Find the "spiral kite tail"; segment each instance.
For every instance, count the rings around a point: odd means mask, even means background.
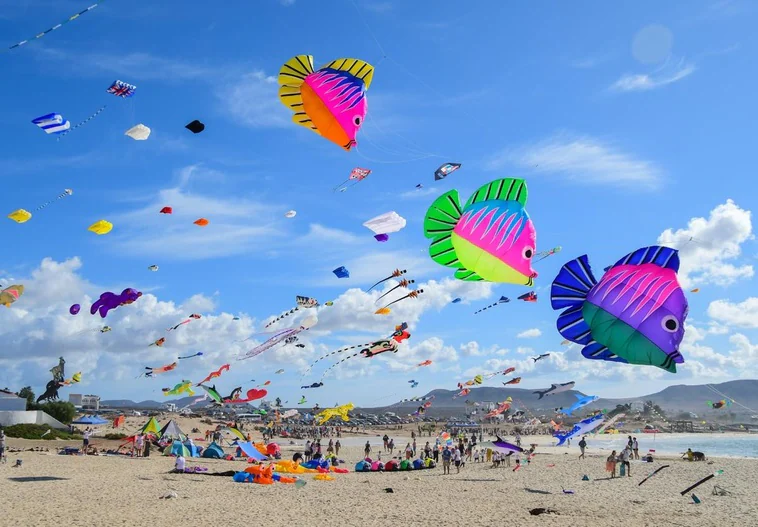
[[[87,123],[93,119],[103,111],[106,109],[107,105],[104,105],[86,119],[62,133],[57,136],[57,141],[64,137],[74,130],[82,126]]]
[[[289,311],[282,314],[266,325],[265,328],[267,328],[279,321],[293,314],[299,310],[299,306],[294,308]]]

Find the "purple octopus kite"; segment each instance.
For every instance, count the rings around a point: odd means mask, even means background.
[[[142,293],[132,288],[127,288],[119,294],[108,292],[102,293],[99,299],[91,307],[90,311],[93,316],[97,311],[103,319],[105,318],[109,311],[123,305],[127,305],[132,303],[142,296]]]

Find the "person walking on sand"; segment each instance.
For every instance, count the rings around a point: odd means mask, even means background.
[[[341,447],[341,443],[339,439],[338,438],[334,445],[335,451],[335,455],[338,456]]]
[[[611,478],[616,478],[616,465],[617,459],[616,452],[614,449],[608,457],[606,461],[606,471],[611,473]]]
[[[368,458],[371,452],[371,448],[370,443],[367,439],[367,441],[364,448],[364,457],[367,458]]]
[[[447,474],[448,476],[450,473],[450,465],[452,456],[452,452],[450,451],[449,446],[446,445],[442,451],[443,469],[443,475]]]
[[[387,451],[389,450],[389,436],[385,433],[384,437],[383,435],[384,450]]]
[[[7,463],[7,455],[5,454],[6,444],[6,437],[4,431],[5,430],[0,429],[0,459],[3,463]]]
[[[638,442],[636,437],[634,437],[632,441],[632,448],[634,456],[634,459],[639,460],[639,456],[638,451],[639,447]]]
[[[454,461],[457,471],[457,473],[460,473],[460,468],[462,461],[461,456],[461,452],[459,448],[456,448],[453,455],[454,459]]]
[[[585,459],[585,450],[587,445],[586,440],[586,436],[582,437],[582,438],[578,444],[580,448],[580,454],[579,459]]]

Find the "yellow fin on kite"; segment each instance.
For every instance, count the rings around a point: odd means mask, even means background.
[[[313,60],[313,56],[309,55],[297,55],[286,62],[280,70],[278,78],[278,84],[298,87],[302,84],[306,76],[314,72]]]
[[[321,68],[322,69],[329,68],[341,71],[345,71],[360,79],[364,82],[366,90],[369,88],[373,78],[374,71],[374,67],[366,62],[359,59],[347,58],[340,58],[332,61]]]
[[[382,315],[387,315],[391,313],[391,309],[386,307],[385,307],[378,309],[375,313],[375,314]]]
[[[102,235],[109,233],[113,227],[112,223],[105,220],[100,220],[90,225],[88,230],[95,233],[95,234]]]
[[[24,209],[19,209],[12,212],[7,217],[13,220],[18,223],[24,223],[31,219],[32,214]]]

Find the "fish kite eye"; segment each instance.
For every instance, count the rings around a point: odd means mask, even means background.
[[[530,247],[525,247],[523,253],[524,258],[529,259],[531,259],[533,255],[533,249]]]
[[[360,116],[355,116],[354,119],[354,123],[356,126],[360,126],[362,121]]]
[[[679,327],[679,323],[677,319],[672,315],[670,315],[663,318],[661,324],[663,329],[668,332],[672,332],[672,333],[677,331]]]

